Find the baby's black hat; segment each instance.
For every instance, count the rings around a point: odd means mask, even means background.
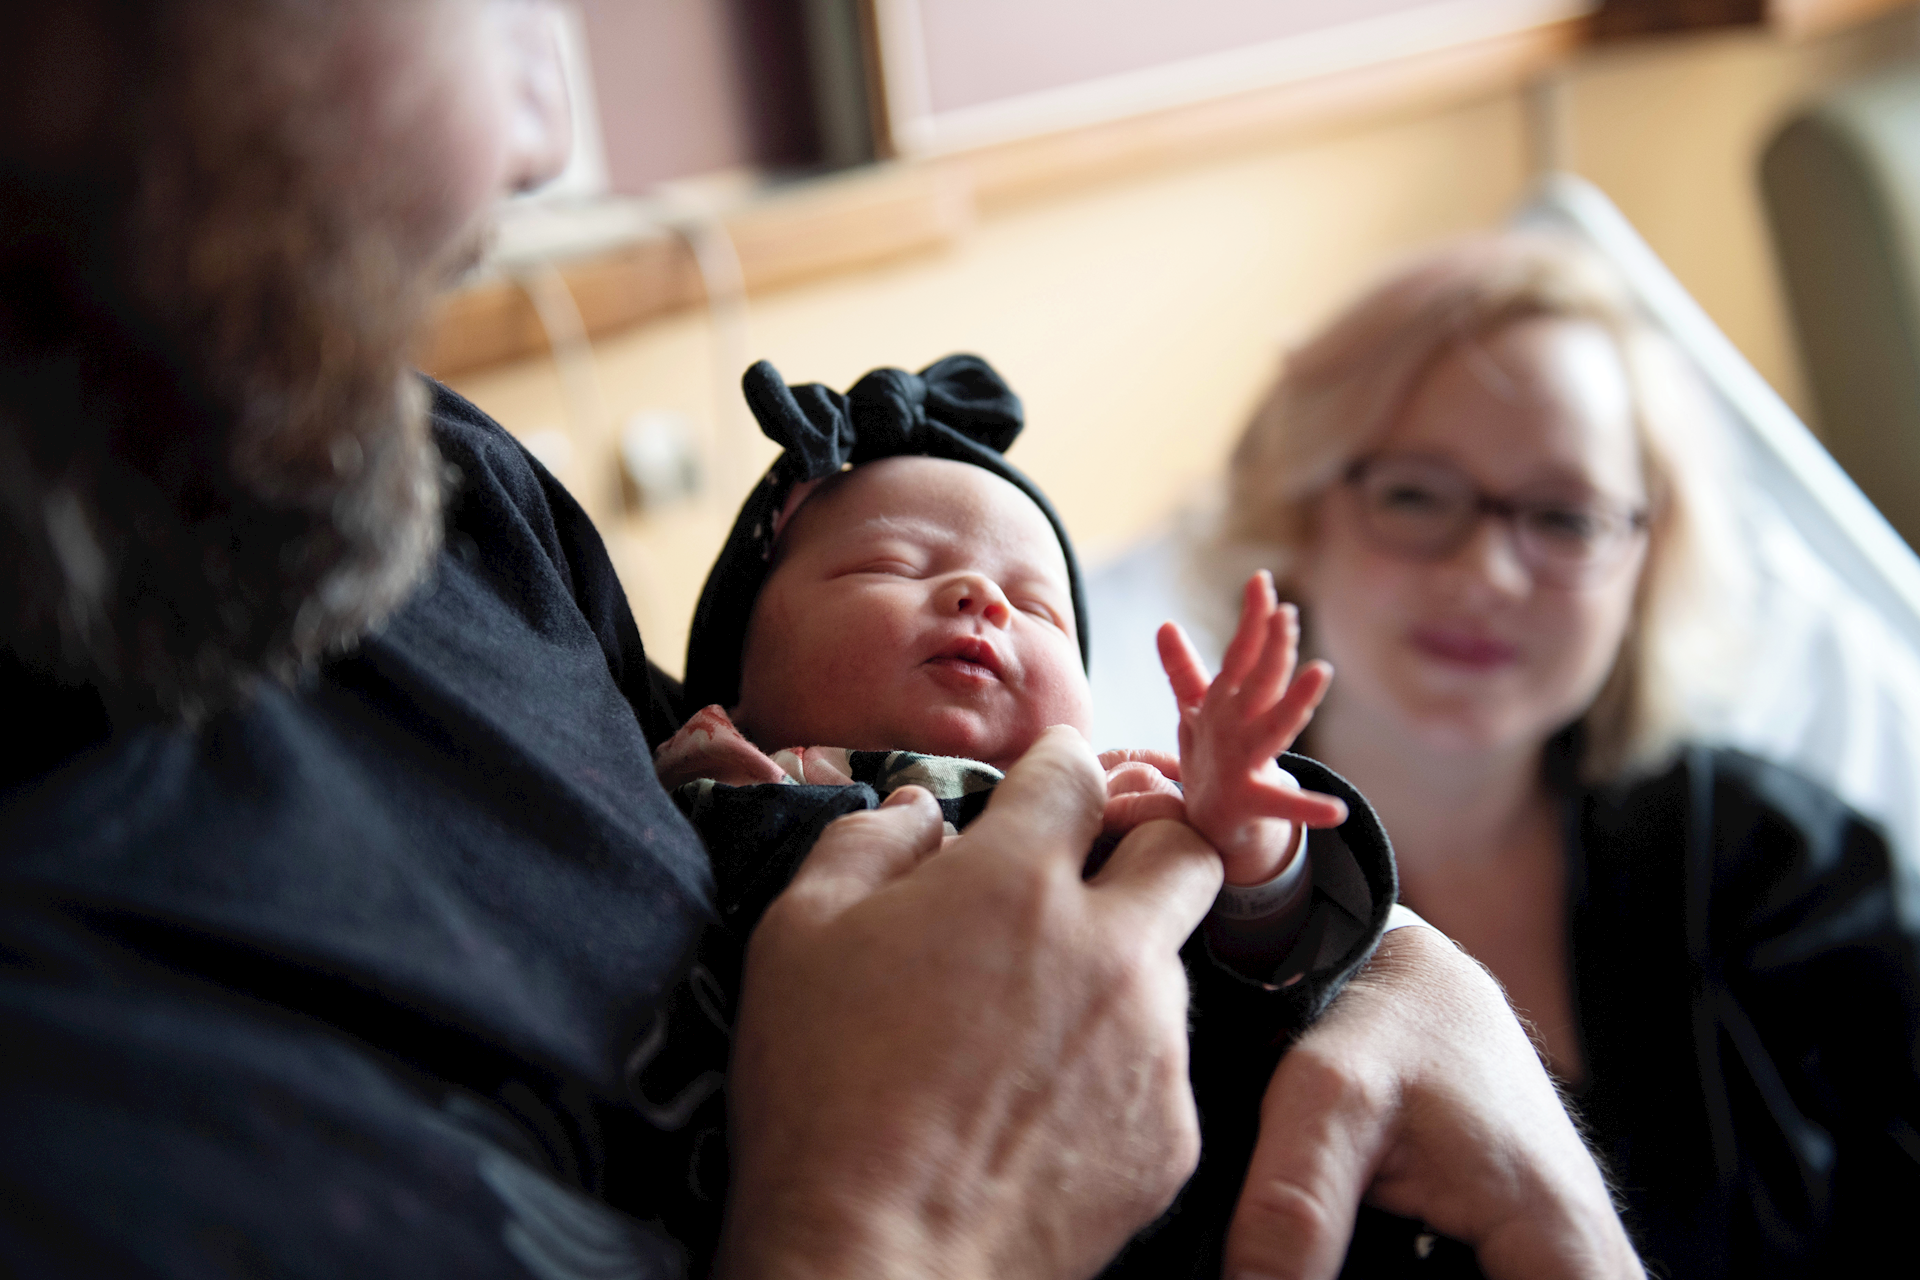
[[[1025,425],[1021,401],[985,360],[956,353],[937,361],[915,374],[889,367],[868,372],[844,396],[820,384],[788,385],[768,361],[756,362],[742,378],[746,400],[765,434],[784,450],[745,502],[704,587],[693,618],[687,654],[685,691],[688,708],[738,703],[743,649],[754,604],[769,574],[779,515],[796,486],[884,456],[920,455],[974,464],[1016,485],[1043,512],[1058,537],[1066,561],[1082,662],[1088,661],[1088,621],[1079,565],[1064,525],[1041,489],[1002,457]]]

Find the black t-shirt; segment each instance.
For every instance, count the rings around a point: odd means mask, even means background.
[[[683,1162],[656,1157],[674,1134],[647,1121],[629,1092],[637,1055],[710,917],[711,874],[697,838],[654,780],[647,734],[671,732],[671,716],[603,547],[576,503],[497,426],[444,390],[433,405],[436,440],[459,477],[444,553],[414,598],[352,655],[329,664],[300,690],[266,689],[250,707],[197,728],[133,726],[89,744],[75,726],[105,726],[90,692],[54,689],[13,665],[5,671],[14,757],[0,805],[0,1273],[39,1275],[667,1275],[682,1268],[680,1248],[646,1219],[677,1195]]]

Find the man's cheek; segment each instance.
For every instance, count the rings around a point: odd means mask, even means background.
[[[366,95],[358,161],[365,171],[364,190],[393,202],[386,215],[397,220],[410,248],[424,260],[435,261],[456,252],[456,242],[470,240],[495,201],[507,192],[514,70],[484,5],[442,1],[425,6],[382,9],[351,52],[365,64],[355,69],[376,91]],[[404,171],[416,176],[403,193],[379,176]]]

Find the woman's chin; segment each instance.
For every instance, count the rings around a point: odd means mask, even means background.
[[[1416,705],[1401,705],[1399,718],[1409,739],[1421,748],[1448,755],[1483,755],[1540,747],[1552,732],[1537,716],[1489,705],[1485,699],[1427,699]]]

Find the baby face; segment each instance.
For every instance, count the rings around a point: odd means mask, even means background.
[[[1066,559],[1047,518],[1016,486],[978,467],[941,459],[896,456],[859,466],[803,505],[782,537],[777,562],[755,605],[743,656],[740,705],[731,714],[743,732],[764,750],[820,745],[862,749],[901,749],[978,759],[1005,769],[1051,724],[1088,729],[1090,694],[1080,661]]]

